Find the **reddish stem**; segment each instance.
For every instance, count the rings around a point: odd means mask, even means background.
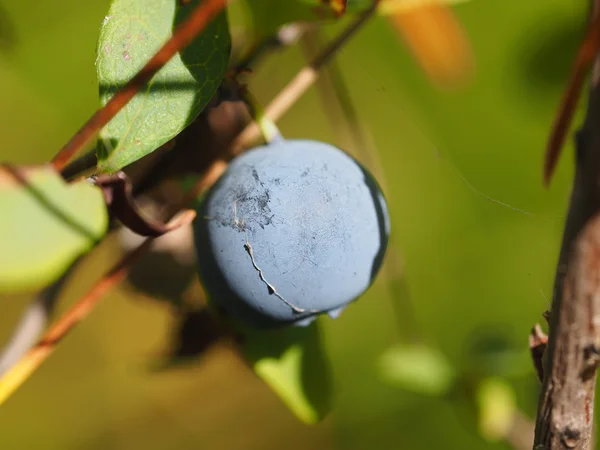
[[[592,63],[600,45],[600,16],[597,16],[590,25],[587,33],[579,48],[572,70],[566,90],[563,95],[552,129],[545,154],[543,175],[544,179],[544,185],[548,186],[553,173],[558,161],[568,131],[573,118],[578,99],[579,99],[585,78],[590,69]]]
[[[53,158],[51,162],[57,171],[61,171],[71,158],[77,153],[88,146],[97,134],[137,93],[175,54],[187,46],[221,11],[227,4],[229,0],[203,0],[191,13],[189,17],[176,28],[172,36],[131,80],[110,99],[108,103],[94,114]]]

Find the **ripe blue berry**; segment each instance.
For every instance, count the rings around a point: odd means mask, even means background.
[[[268,145],[255,148],[235,158],[221,177],[209,191],[199,206],[194,231],[200,277],[211,301],[235,318],[253,326],[263,327],[289,324],[306,325],[322,312],[335,317],[348,304],[360,296],[371,284],[380,268],[387,244],[389,231],[389,217],[383,194],[373,177],[356,161],[338,148],[321,142],[305,140],[278,140]]]

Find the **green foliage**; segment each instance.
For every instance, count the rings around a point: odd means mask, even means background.
[[[48,166],[28,169],[10,169],[6,167],[0,167],[0,210],[4,212],[0,221],[0,233],[3,237],[0,249],[0,293],[35,290],[49,284],[60,276],[76,258],[91,248],[105,233],[108,222],[108,218],[103,195],[99,189],[86,181],[69,184],[65,183],[60,176]]]
[[[296,416],[306,423],[315,423],[322,419],[330,410],[332,390],[329,369],[322,344],[320,328],[318,322],[306,327],[290,327],[274,330],[248,330],[244,332],[243,353],[250,362],[256,374],[264,380],[280,397]]]
[[[454,371],[442,354],[432,348],[423,345],[415,346],[408,346],[396,345],[383,353],[380,359],[380,370],[382,378],[389,383],[412,392],[431,395],[441,395],[448,391],[455,377]]]
[[[226,13],[222,13],[183,52],[174,56],[101,132],[98,144],[98,169],[102,172],[113,172],[145,156],[174,137],[195,119],[211,98],[220,84],[227,67],[231,44]],[[178,6],[179,2],[158,0],[114,0],[103,23],[98,44],[96,65],[102,104],[106,104],[116,91],[134,76],[172,34],[173,27],[185,18],[198,1],[194,1],[184,6]]]

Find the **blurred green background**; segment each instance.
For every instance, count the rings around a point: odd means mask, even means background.
[[[516,404],[525,416],[534,417],[539,387],[527,352],[527,333],[548,306],[561,236],[572,174],[572,146],[570,141],[549,191],[541,187],[541,156],[587,12],[586,4],[561,0],[504,1],[474,0],[453,8],[470,38],[476,57],[476,75],[469,85],[457,91],[442,91],[432,86],[384,18],[373,19],[337,56],[361,119],[375,140],[391,214],[394,245],[389,254],[396,268],[383,272],[368,293],[336,320],[323,319],[327,351],[333,368],[336,393],[334,413],[318,426],[307,426],[298,421],[271,391],[228,350],[217,347],[197,363],[154,374],[148,366],[169,342],[173,317],[167,305],[122,288],[112,291],[92,315],[62,342],[54,355],[0,409],[0,449],[274,449],[287,448],[346,449],[511,448],[481,434],[473,401],[479,376],[497,375],[514,390]],[[108,8],[108,0],[84,1],[62,0],[31,3],[14,0],[0,0],[0,159],[20,163],[46,162],[99,105],[94,64],[98,28]],[[380,372],[380,358],[391,346],[422,342],[441,354],[465,379],[447,395],[422,395],[399,383],[387,383]],[[283,135],[336,142],[316,90],[312,88],[280,122]],[[265,104],[288,82],[304,62],[300,49],[291,49],[268,60],[250,80],[255,95]],[[65,310],[120,254],[114,238],[88,258],[67,285],[58,313]],[[7,339],[29,296],[0,299],[0,343]],[[233,31],[240,26],[233,13]]]

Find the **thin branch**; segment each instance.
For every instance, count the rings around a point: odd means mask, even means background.
[[[319,94],[321,104],[340,147],[361,159],[373,172],[378,171],[377,178],[384,186],[385,184],[380,162],[374,152],[374,146],[372,140],[367,138],[367,131],[360,120],[351,98],[350,90],[344,78],[342,70],[335,59],[322,69],[321,74],[315,82],[315,86]],[[300,42],[307,60],[311,60],[323,47],[324,41],[320,27],[314,26],[306,30]]]
[[[97,158],[95,149],[89,151],[80,157],[67,164],[61,171],[61,176],[68,181],[81,176],[90,176],[94,174],[97,163]]]
[[[74,155],[88,146],[97,134],[137,93],[174,55],[189,44],[227,5],[228,0],[206,0],[196,6],[188,18],[175,29],[172,36],[157,52],[136,75],[108,101],[106,105],[98,110],[54,157],[51,162],[57,171],[61,171]]]
[[[82,320],[90,313],[108,291],[124,280],[133,265],[150,247],[155,238],[147,238],[143,243],[127,254],[110,270],[59,319],[43,336],[0,380],[0,405],[39,367],[54,350],[59,342]],[[169,212],[168,217],[174,219],[178,212],[195,199],[200,192],[205,190],[215,182],[223,171],[226,165],[223,161],[217,161],[186,195],[182,201]]]
[[[239,75],[248,69],[252,70],[263,58],[273,52],[295,44],[300,39],[306,28],[304,24],[296,23],[293,23],[282,26],[275,34],[264,39],[253,47],[244,58],[235,64],[232,70],[234,76]]]
[[[594,67],[586,119],[577,136],[576,167],[574,182],[558,265],[556,274],[547,348],[544,355],[544,377],[537,414],[534,449],[589,449],[592,435],[596,370],[599,361],[600,335],[600,129],[600,60],[597,59]]]
[[[510,445],[515,450],[524,450],[529,449],[534,433],[534,423],[520,411],[516,410],[513,415],[512,424],[504,437],[504,441]]]
[[[366,10],[336,38],[318,55],[293,78],[265,108],[265,115],[274,122],[278,121],[289,109],[315,82],[322,67],[326,65],[358,30],[374,15],[377,9],[377,2],[374,2],[371,7]],[[261,134],[260,128],[256,122],[251,122],[238,136],[232,145],[231,151],[234,155],[239,153],[253,144],[260,138]]]

